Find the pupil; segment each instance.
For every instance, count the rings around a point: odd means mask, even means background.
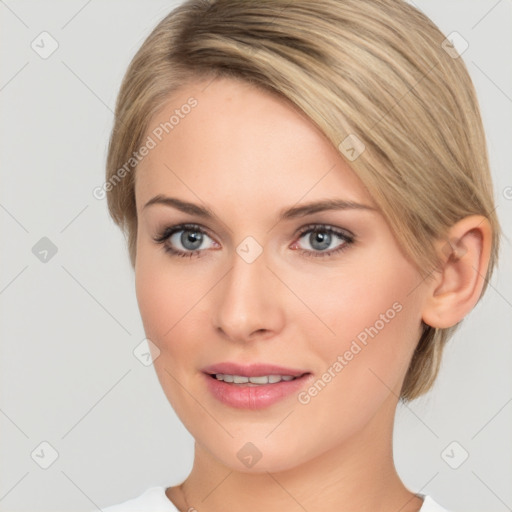
[[[184,231],[181,236],[181,242],[183,246],[187,249],[193,250],[198,248],[202,242],[202,233],[195,232],[191,231]]]
[[[311,246],[315,249],[319,250],[323,250],[329,247],[331,240],[331,234],[324,232],[316,231],[318,232],[312,232],[310,236],[310,240]]]

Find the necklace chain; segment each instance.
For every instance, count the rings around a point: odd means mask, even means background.
[[[183,482],[179,487],[180,490],[184,501],[187,508],[186,509],[184,512],[197,512],[195,508],[190,506],[186,497],[183,487]]]
[[[183,483],[179,485],[179,489],[181,493],[183,500],[185,503],[186,507],[187,507],[185,511],[179,511],[182,512],[198,512],[195,507],[190,506],[186,497],[183,487]],[[420,509],[417,510],[420,511],[422,506],[423,506],[424,501],[424,497],[421,495],[417,493],[415,493],[415,497],[419,498],[421,501]]]

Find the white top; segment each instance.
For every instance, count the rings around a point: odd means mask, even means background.
[[[121,503],[102,508],[103,512],[179,512],[173,503],[168,498],[165,493],[166,488],[160,486],[156,486],[147,489],[144,493],[137,497]],[[423,504],[419,512],[450,512],[438,504],[429,496],[418,493],[418,496],[424,499]]]

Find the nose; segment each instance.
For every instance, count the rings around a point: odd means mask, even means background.
[[[227,339],[239,342],[244,342],[256,339],[267,339],[279,333],[283,328],[285,321],[285,309],[282,301],[282,292],[279,281],[268,267],[264,251],[256,260],[249,263],[236,253],[232,256],[231,269],[216,287],[216,292],[212,298],[214,328]]]

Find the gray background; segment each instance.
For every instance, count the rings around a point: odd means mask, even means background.
[[[170,1],[5,1],[0,1],[0,107],[2,114],[0,129],[1,166],[0,219],[2,242],[0,273],[1,396],[0,511],[91,510],[133,497],[154,485],[170,486],[181,482],[191,469],[193,441],[174,413],[161,390],[152,366],[144,366],[132,353],[145,337],[135,298],[134,281],[122,235],[107,215],[105,200],[94,199],[92,189],[103,183],[106,148],[113,117],[112,112],[121,78],[133,54],[157,22],[178,3]],[[475,1],[415,0],[415,4],[434,20],[445,34],[457,30],[470,45],[463,55],[480,99],[487,134],[499,216],[509,237],[504,239],[500,266],[486,295],[448,345],[440,376],[432,393],[397,411],[395,450],[398,470],[409,489],[431,495],[449,510],[471,512],[512,511],[512,371],[512,307],[511,248],[512,207],[511,140],[512,131],[511,0]],[[43,59],[30,45],[45,30],[60,45],[52,55]],[[58,250],[43,263],[32,250],[46,236]],[[40,467],[51,463],[53,449],[59,456],[46,470]],[[460,464],[466,451],[470,456],[456,469],[449,467]],[[43,50],[51,49],[47,38]]]

